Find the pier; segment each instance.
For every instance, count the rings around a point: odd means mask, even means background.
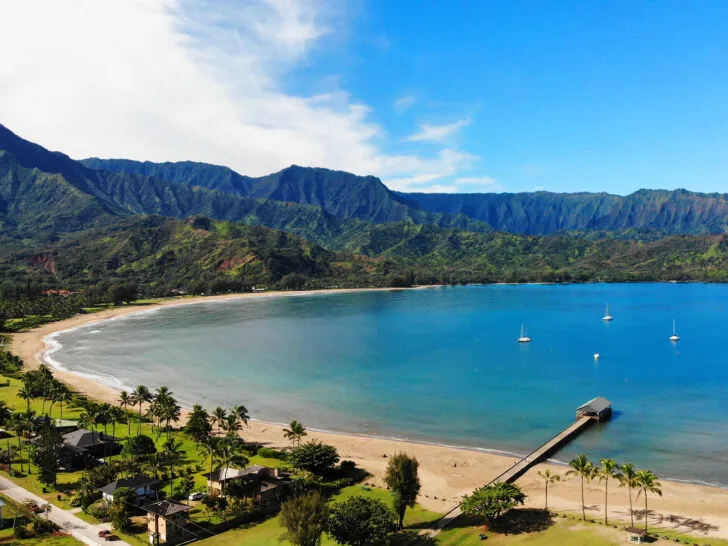
[[[611,403],[603,397],[596,397],[577,408],[575,421],[566,428],[487,483],[486,486],[497,482],[512,483],[528,471],[531,467],[545,459],[574,438],[595,422],[605,421],[611,418],[612,412]],[[446,527],[462,514],[459,504],[436,522],[434,528],[436,532]]]

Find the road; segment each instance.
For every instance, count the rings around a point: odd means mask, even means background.
[[[109,545],[130,546],[127,542],[120,540],[112,542],[107,542],[97,536],[99,531],[110,529],[110,523],[105,523],[93,525],[82,520],[68,510],[64,510],[52,504],[52,508],[47,518],[54,523],[63,531],[69,533],[78,540],[90,546]],[[46,504],[46,500],[17,485],[5,477],[0,477],[0,492],[16,502],[22,504],[30,498],[40,506]]]

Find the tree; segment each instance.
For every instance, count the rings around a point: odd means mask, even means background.
[[[637,497],[643,494],[645,503],[645,532],[648,528],[648,508],[647,501],[648,493],[650,493],[662,496],[661,484],[658,480],[658,476],[650,470],[638,470],[636,473],[636,478],[639,490]]]
[[[109,516],[113,529],[117,531],[123,531],[129,528],[130,524],[130,512],[137,497],[136,493],[133,489],[121,487],[114,492],[114,499],[109,510]]]
[[[608,458],[604,458],[600,461],[602,466],[598,471],[599,480],[605,482],[605,524],[608,524],[608,487],[609,479],[615,479],[619,480],[620,476],[619,471],[619,465],[612,459]]]
[[[128,412],[128,407],[133,404],[133,397],[126,392],[127,391],[122,391],[119,396],[119,404],[123,409],[125,413]],[[131,425],[131,421],[127,415],[128,431],[128,435],[131,435],[130,429]]]
[[[287,530],[287,537],[290,542],[299,546],[316,546],[319,542],[320,538],[326,527],[329,514],[328,502],[318,491],[307,495],[292,498],[281,504],[280,519]]]
[[[210,418],[211,418],[212,424],[217,426],[217,433],[219,434],[223,423],[227,420],[227,413],[225,409],[221,407],[217,407],[213,412]]]
[[[421,488],[418,472],[419,463],[416,458],[411,457],[404,453],[398,453],[389,460],[384,481],[387,486],[391,491],[393,498],[393,507],[395,512],[398,516],[398,527],[402,530],[405,513],[407,507],[414,507],[416,500]]]
[[[289,426],[291,428],[283,428],[284,437],[292,442],[292,445],[296,445],[300,446],[300,442],[303,437],[307,435],[306,429],[303,424],[297,421],[298,420],[293,420]]]
[[[592,463],[588,461],[588,456],[582,453],[568,463],[572,470],[566,471],[566,476],[579,476],[581,480],[581,499],[583,518],[585,520],[584,481],[589,482],[594,477],[597,470]]]
[[[627,486],[628,490],[630,508],[631,526],[634,527],[634,515],[631,490],[639,487],[639,483],[637,477],[637,472],[632,463],[626,463],[621,466],[621,472],[619,480],[621,488]]]
[[[32,390],[28,386],[24,384],[17,392],[18,397],[26,401],[26,412],[30,412],[30,402],[35,396]]]
[[[332,469],[339,460],[339,456],[336,448],[316,441],[311,441],[296,448],[289,454],[288,459],[291,464],[296,468],[302,470],[306,470],[318,475],[322,475]]]
[[[545,487],[545,510],[548,511],[548,488],[550,484],[555,484],[561,480],[561,475],[552,473],[550,469],[546,469],[545,471],[538,471],[538,476],[544,481]]]
[[[5,401],[0,400],[0,426],[4,426],[11,416],[12,412]]]
[[[218,446],[219,440],[215,437],[208,437],[202,441],[198,449],[199,454],[201,451],[202,458],[201,463],[203,463],[209,459],[210,463],[210,475],[213,472],[215,459],[218,453]],[[208,486],[208,493],[212,492]]]
[[[477,489],[470,495],[465,495],[461,507],[463,513],[474,516],[480,516],[494,523],[505,513],[516,506],[524,503],[526,496],[518,486],[511,484],[501,482],[497,482]]]
[[[195,482],[193,474],[187,473],[182,476],[180,480],[177,488],[178,492],[182,497],[188,501],[187,503],[189,506],[189,500],[188,498],[195,486]]]
[[[151,402],[153,398],[152,394],[147,387],[143,385],[139,385],[131,394],[130,397],[132,405],[139,405],[138,416],[139,421],[138,428],[138,435],[141,435],[142,414],[142,410],[143,404]]]
[[[185,426],[184,431],[188,436],[194,440],[197,447],[205,439],[208,437],[212,430],[212,426],[209,421],[209,416],[206,410],[199,404],[195,404],[188,420]]]
[[[47,486],[55,486],[57,473],[59,468],[59,459],[63,442],[60,435],[49,419],[43,419],[38,429],[38,435],[35,441],[34,446],[33,460],[38,468],[39,481]]]
[[[139,435],[128,438],[122,450],[122,455],[135,458],[142,458],[146,456],[154,454],[157,450],[154,441],[149,437],[145,435]]]
[[[231,410],[232,414],[236,415],[239,420],[243,425],[247,426],[250,418],[247,408],[243,405],[238,405]]]
[[[235,439],[226,439],[219,440],[216,453],[219,463],[219,468],[224,468],[225,474],[231,466],[244,468],[250,461],[240,453],[241,443]],[[222,484],[222,494],[224,495],[225,481]]]
[[[162,454],[169,468],[170,492],[170,497],[174,497],[174,465],[181,457],[184,452],[181,442],[177,442],[174,438],[167,439],[163,445],[163,449]]]
[[[354,546],[362,546],[383,541],[392,533],[396,531],[397,527],[394,515],[381,500],[356,496],[341,503],[334,504],[331,508],[327,526],[327,531],[337,543]]]

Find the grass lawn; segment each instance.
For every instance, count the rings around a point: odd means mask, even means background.
[[[260,546],[273,544],[292,545],[288,540],[281,540],[286,531],[281,525],[278,517],[272,517],[260,523],[245,525],[197,543],[206,546],[210,546],[234,544],[244,544],[252,546]],[[358,485],[343,488],[340,493],[332,497],[331,502],[342,502],[353,496],[362,496],[379,499],[389,505],[391,504],[391,496],[387,490],[380,488],[369,488],[365,489]],[[427,526],[439,518],[441,514],[425,510],[417,504],[413,509],[407,509],[405,520],[405,526],[412,529],[416,529]],[[326,535],[320,543],[324,546],[335,546],[335,542]]]

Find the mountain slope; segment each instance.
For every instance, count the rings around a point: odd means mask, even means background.
[[[332,215],[343,218],[357,218],[378,224],[408,220],[418,224],[430,224],[485,232],[493,230],[533,235],[546,235],[576,231],[583,233],[616,233],[626,237],[642,238],[649,231],[671,234],[723,233],[728,227],[728,194],[704,194],[682,190],[641,190],[625,197],[604,193],[558,193],[544,192],[509,194],[435,194],[392,192],[376,177],[361,177],[339,171],[294,166],[274,174],[259,178],[245,177],[225,167],[190,162],[153,164],[122,160],[83,160],[86,166],[124,172],[150,174],[169,181],[217,189],[233,195],[259,197],[282,201],[319,205]]]

